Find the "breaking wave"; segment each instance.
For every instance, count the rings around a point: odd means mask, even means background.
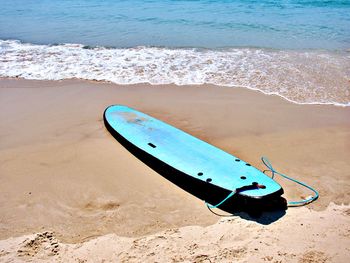
[[[290,101],[305,104],[333,104],[343,106],[350,106],[350,53],[346,51],[302,50],[281,50],[250,48],[235,48],[213,49],[147,47],[121,48],[89,47],[77,44],[41,45],[25,43],[15,40],[0,40],[0,77],[19,77],[28,79],[53,80],[76,78],[91,80],[108,81],[120,84],[134,84],[138,83],[165,84],[173,83],[178,85],[209,84],[233,87],[239,86],[261,91],[267,94],[275,94],[281,96]]]

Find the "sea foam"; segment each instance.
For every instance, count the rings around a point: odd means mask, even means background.
[[[262,91],[267,94],[276,94],[296,103],[309,104],[332,104],[344,106],[350,106],[350,53],[343,51],[302,50],[280,50],[248,48],[203,49],[193,48],[178,48],[174,49],[157,47],[114,48],[96,47],[88,47],[78,44],[42,45],[36,45],[13,40],[0,40],[0,77],[17,77],[29,79],[55,80],[75,78],[113,82],[119,84],[134,84],[138,83],[187,85],[200,84],[214,84],[220,86],[238,87],[239,86]]]

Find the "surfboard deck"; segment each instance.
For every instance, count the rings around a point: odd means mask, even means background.
[[[107,108],[104,113],[104,119],[107,129],[120,141],[126,142],[130,151],[133,152],[131,148],[151,159],[152,163],[162,165],[186,175],[192,179],[230,191],[244,187],[248,185],[258,185],[258,187],[240,192],[239,194],[250,198],[259,199],[270,197],[275,195],[279,196],[283,193],[283,189],[279,184],[259,170],[242,160],[218,148],[183,131],[137,110],[121,105],[112,105]]]

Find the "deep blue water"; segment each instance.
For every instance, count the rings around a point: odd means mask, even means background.
[[[326,49],[350,49],[350,0],[336,0],[332,1],[316,0],[205,0],[200,1],[168,0],[19,0],[0,0],[0,39],[18,39],[22,41],[40,44],[67,43],[79,43],[95,46],[131,47],[136,46],[197,47],[258,47],[303,49],[307,48]]]

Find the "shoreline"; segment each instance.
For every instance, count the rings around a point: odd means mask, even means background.
[[[0,81],[2,80],[6,81],[7,80],[13,81],[11,80],[35,81],[78,81],[94,83],[99,84],[109,84],[119,86],[131,86],[129,87],[136,86],[176,86],[180,87],[185,86],[210,86],[218,88],[247,89],[253,91],[259,92],[265,95],[270,96],[276,96],[281,98],[291,103],[298,105],[314,105],[327,106],[346,107],[350,107],[350,101],[347,104],[335,102],[300,102],[294,101],[280,94],[273,92],[266,92],[257,88],[246,86],[237,86],[239,85],[228,86],[211,83],[193,84],[187,84],[179,85],[174,83],[164,84],[155,84],[148,82],[141,83],[127,84],[114,83],[113,81],[105,80],[86,79],[76,78],[62,79],[56,80],[32,79],[28,79],[21,77],[0,77]]]
[[[52,80],[75,79],[105,81],[113,82],[118,85],[132,85],[150,83],[150,85],[170,85],[213,85],[231,87],[243,87],[253,90],[258,90],[266,94],[275,94],[295,103],[302,104],[334,104],[340,106],[350,106],[349,79],[349,73],[347,69],[350,65],[350,57],[348,51],[312,50],[280,50],[257,48],[200,49],[194,48],[189,49],[145,46],[126,48],[108,48],[102,47],[87,49],[82,44],[38,45],[11,40],[6,41],[0,40],[2,63],[0,67],[0,77],[18,77],[35,80]]]
[[[327,213],[332,218],[332,208],[341,209],[332,205],[327,209],[330,203],[349,205],[350,196],[350,144],[350,108],[327,105],[300,105],[289,102],[277,96],[271,96],[243,88],[228,88],[209,85],[191,86],[161,85],[120,85],[79,80],[45,81],[15,79],[0,79],[0,175],[1,207],[0,244],[10,244],[8,238],[46,231],[54,231],[56,238],[64,243],[79,243],[92,236],[104,236],[112,233],[129,238],[143,237],[171,229],[193,226],[219,227],[219,218],[210,213],[201,201],[171,183],[140,162],[110,136],[103,125],[102,116],[104,109],[111,104],[125,104],[160,119],[210,143],[250,163],[259,169],[265,169],[259,160],[262,155],[268,156],[276,170],[314,186],[320,191],[320,199],[306,208],[288,210],[286,215],[274,223],[265,225],[243,219],[241,215],[233,218],[240,227],[251,227],[259,229],[269,229],[277,235],[281,228],[292,229],[290,225],[293,220],[315,220]],[[289,201],[309,194],[302,189],[283,180],[278,180],[285,190],[285,196]],[[348,218],[341,217],[344,208],[334,222],[327,222],[329,229],[333,229],[339,220],[344,224]],[[323,229],[317,224],[312,233],[323,234]],[[249,235],[245,241],[250,251],[249,242],[255,238]],[[307,211],[313,214],[307,219],[301,215]],[[335,249],[325,249],[325,254],[334,254]],[[339,235],[348,235],[346,226]],[[325,235],[326,244],[333,237]],[[296,231],[302,233],[303,229],[299,226]],[[312,244],[318,243],[315,237]]]

